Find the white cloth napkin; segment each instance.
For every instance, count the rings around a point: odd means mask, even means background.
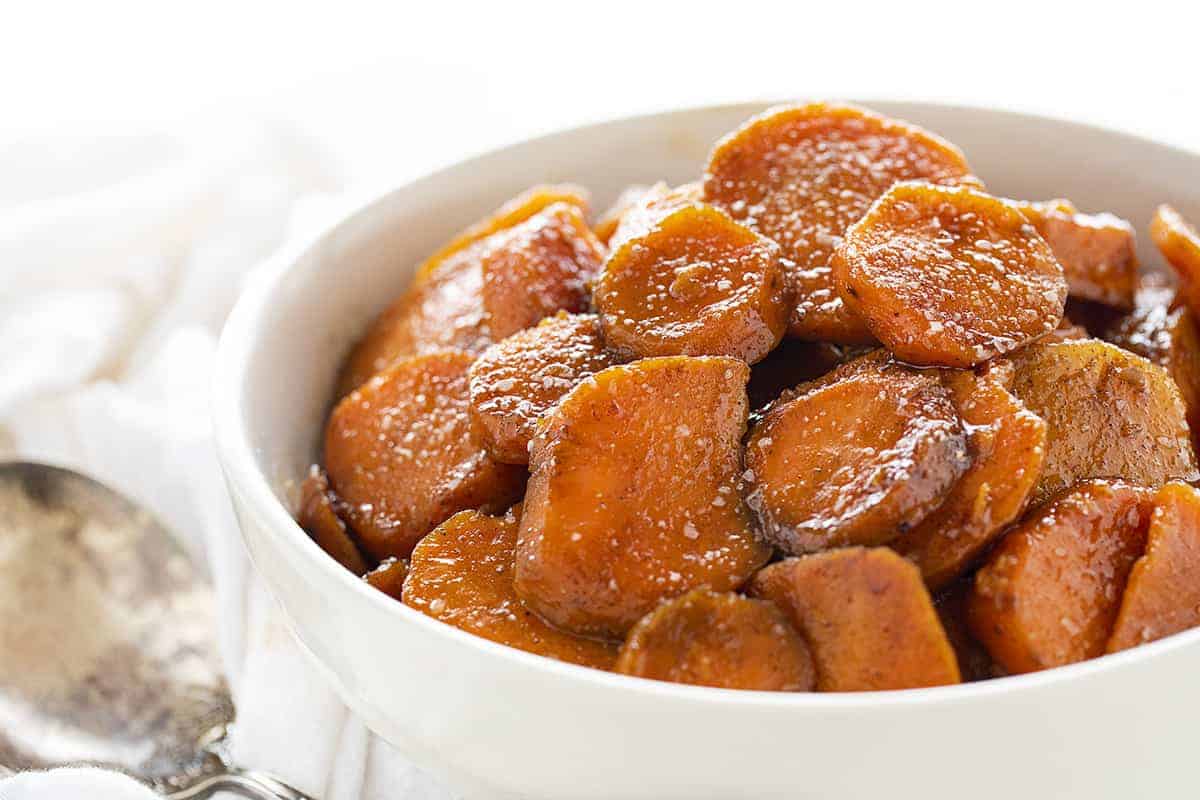
[[[0,175],[24,176],[36,201],[15,204],[20,189],[9,184],[0,200],[0,457],[33,458],[76,468],[132,496],[155,511],[209,570],[219,600],[220,646],[238,711],[231,752],[238,765],[270,771],[321,800],[383,799],[440,800],[450,795],[367,731],[329,690],[282,625],[278,610],[248,565],[212,447],[208,406],[210,374],[217,334],[250,269],[314,220],[340,206],[339,182],[315,148],[284,128],[261,125],[235,129],[195,130],[185,138],[167,135],[31,142],[0,154]],[[92,800],[142,800],[148,793],[131,779],[95,770],[57,770],[0,780],[0,799],[85,798]]]

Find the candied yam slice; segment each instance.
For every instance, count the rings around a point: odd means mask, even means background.
[[[837,287],[848,307],[861,316],[874,335],[899,358],[917,365],[968,367],[1017,348],[1035,338],[1054,330],[1062,319],[1067,290],[1062,268],[1045,242],[1013,204],[965,187],[946,187],[908,181],[894,186],[846,233],[832,260]]]
[[[642,235],[625,238],[611,253],[598,280],[593,298],[608,347],[626,358],[678,355],[727,355],[752,363],[761,359],[778,344],[786,328],[790,302],[777,245],[730,219],[723,211],[702,204],[688,203],[670,209]]]
[[[841,546],[883,544],[910,530],[941,503],[970,464],[965,434],[949,395],[936,376],[878,361],[878,356],[868,356],[836,369],[832,378],[822,379],[773,405],[752,430],[745,447],[747,502],[757,513],[767,538],[786,553],[797,554]]]
[[[552,622],[572,631],[620,636],[661,601],[705,584],[717,592],[736,589],[770,556],[770,548],[758,540],[740,497],[740,444],[747,422],[746,384],[749,370],[745,363],[728,357],[678,357],[653,358],[603,370],[572,389],[540,423],[531,450],[531,475],[518,547],[516,586],[524,601]]]
[[[1133,227],[1126,221],[1109,213],[1081,214],[1067,200],[1016,204],[1032,223],[1050,247],[1063,269],[1071,296],[1122,309],[1132,308],[1137,284],[1138,268]]]
[[[561,312],[533,327],[517,333],[490,347],[473,364],[470,371],[470,412],[477,437],[492,457],[506,463],[525,464],[529,461],[528,448],[538,420],[565,394],[584,379],[621,361],[605,349],[596,316],[588,314],[572,315]]]
[[[818,692],[890,690],[954,684],[961,682],[956,657],[939,620],[932,601],[915,567],[888,548],[852,548],[787,559],[763,569],[751,580],[751,595],[774,602],[789,618],[809,644],[816,666]]]
[[[408,564],[406,560],[393,557],[386,558],[373,570],[365,574],[363,578],[369,585],[378,590],[397,600],[401,600],[403,585],[408,573]]]
[[[865,213],[872,203],[899,180],[922,179],[937,183],[976,183],[962,154],[949,143],[917,127],[848,105],[812,103],[770,108],[718,142],[710,158],[704,181],[704,199],[728,211],[735,219],[779,243],[791,264],[789,271],[796,299],[788,333],[799,338],[848,344],[865,344],[873,341],[869,330],[844,304],[834,286],[829,261],[845,230]]]
[[[993,372],[980,376],[968,371],[947,371],[942,378],[966,429],[973,462],[941,506],[896,541],[892,547],[917,565],[931,590],[938,590],[966,571],[1005,528],[1020,516],[1039,478],[1045,452],[1046,424],[1011,394]]]
[[[338,500],[329,487],[327,476],[319,466],[313,464],[309,474],[301,485],[301,494],[297,522],[325,552],[347,569],[360,575],[367,570],[368,566],[337,510]]]
[[[761,409],[798,385],[819,378],[845,362],[861,354],[859,348],[800,340],[786,339],[763,359],[752,366],[750,380],[747,388],[751,409]]]
[[[663,219],[684,206],[703,205],[702,188],[698,182],[686,183],[673,188],[662,182],[658,182],[647,189],[643,195],[628,208],[617,228],[608,242],[610,252],[614,252],[628,240],[645,236]]]
[[[1168,287],[1148,285],[1138,289],[1133,312],[1119,319],[1106,330],[1103,338],[1166,369],[1178,387],[1185,406],[1188,424],[1194,438],[1200,427],[1200,330],[1197,326],[1195,314],[1185,305],[1175,303],[1175,292]]]
[[[1114,478],[1138,485],[1157,486],[1171,479],[1194,480],[1200,477],[1179,390],[1165,370],[1143,358],[1108,343],[1095,340],[1035,343],[1013,356],[1014,376],[1011,392],[1047,424],[1046,452],[1041,476],[1034,491],[1033,502],[1039,502],[1082,480],[1093,478]]]
[[[1200,492],[1187,484],[1170,483],[1160,488],[1154,497],[1145,552],[1134,564],[1130,572],[1112,633],[1106,645],[1106,652],[1115,652],[1200,626]]]
[[[448,349],[459,349],[477,353],[490,345],[560,310],[584,311],[588,304],[588,284],[602,265],[603,248],[590,231],[577,205],[555,202],[516,224],[502,229],[447,256],[431,272],[415,281],[408,290],[376,319],[351,351],[338,382],[341,397],[400,358]]]
[[[468,371],[473,357],[463,352],[447,351],[402,360],[343,399],[332,411],[325,431],[325,466],[332,486],[345,503],[345,516],[366,550],[376,558],[407,557],[418,540],[451,515],[466,508],[501,510],[521,494],[525,476],[523,468],[493,461],[471,438],[468,411]]]
[[[1117,482],[1093,481],[1082,483],[1031,514],[1005,536],[976,575],[967,610],[970,629],[995,660],[1010,674],[1027,673],[1101,656],[1115,619],[1130,568],[1143,552],[1150,513],[1148,490]]]
[[[679,683],[731,689],[778,691],[812,691],[815,679],[812,658],[807,645],[774,604],[731,593],[720,593],[699,589],[665,602],[637,623],[627,637],[618,657],[614,671],[629,675]]]
[[[623,190],[609,208],[602,212],[593,226],[593,231],[598,239],[607,246],[626,213],[636,206],[653,187],[644,185],[631,185]]]
[[[547,657],[606,670],[611,668],[617,653],[617,644],[573,635],[553,627],[522,604],[513,589],[514,555],[519,519],[515,514],[493,517],[474,511],[462,511],[448,519],[421,541],[414,550],[402,597],[404,603],[440,621],[489,640]]]
[[[1181,214],[1169,205],[1161,205],[1157,209],[1150,226],[1151,239],[1179,278],[1181,287],[1181,296],[1194,313],[1200,313],[1200,233],[1183,218]]]
[[[532,187],[506,202],[489,216],[465,229],[426,260],[417,271],[417,281],[422,280],[431,274],[447,258],[496,233],[520,224],[552,205],[562,203],[575,206],[586,216],[589,209],[589,194],[585,188],[571,184],[545,184]]]

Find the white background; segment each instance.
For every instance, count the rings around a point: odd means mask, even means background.
[[[69,174],[74,141],[168,127],[173,130],[247,118],[287,123],[321,143],[351,183],[385,184],[528,133],[650,109],[713,101],[798,97],[898,97],[996,105],[1095,121],[1200,148],[1200,13],[1195,2],[1070,3],[961,0],[952,3],[876,2],[642,2],[469,3],[433,0],[374,4],[278,2],[131,3],[12,2],[0,23],[0,147],[56,150]],[[0,176],[0,207],[53,193],[55,177]],[[121,172],[120,138],[114,141],[111,172]]]

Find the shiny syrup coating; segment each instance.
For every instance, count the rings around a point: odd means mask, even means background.
[[[1022,513],[1039,478],[1045,453],[1046,424],[1009,393],[997,374],[946,370],[942,377],[966,430],[972,463],[942,504],[911,530],[892,543],[893,548],[917,565],[931,590],[940,589],[967,571],[999,534]]]
[[[761,359],[781,341],[792,303],[776,244],[731,220],[723,211],[702,204],[690,203],[671,208],[643,234],[627,237],[614,247],[595,286],[594,301],[608,347],[627,358],[673,355],[727,355],[752,363]]]
[[[1173,482],[1163,486],[1155,493],[1144,554],[1135,562],[1130,572],[1113,629],[1105,650],[1112,653],[1200,626],[1200,492],[1186,484]]]
[[[477,438],[494,458],[507,463],[526,464],[529,460],[528,450],[538,421],[559,399],[583,380],[608,367],[620,363],[620,359],[605,349],[596,315],[560,313],[487,348],[470,369],[470,413]]]
[[[939,183],[979,183],[970,174],[965,158],[953,145],[917,127],[847,105],[814,103],[769,109],[720,141],[711,155],[704,181],[704,199],[728,211],[735,219],[780,244],[790,264],[789,275],[796,297],[788,334],[800,338],[846,344],[871,343],[871,332],[843,303],[833,284],[829,261],[845,230],[862,216],[872,203],[899,180],[922,179]]]
[[[1091,481],[1080,484],[1031,514],[1004,537],[978,572],[967,604],[970,629],[997,662],[1010,674],[1026,673],[1101,656],[1118,612],[1129,571],[1144,550],[1150,514],[1150,491],[1117,482]]]
[[[1033,502],[1040,502],[1084,479],[1112,478],[1143,486],[1157,486],[1171,479],[1194,480],[1200,477],[1179,389],[1165,370],[1143,358],[1108,343],[1093,340],[1035,343],[1013,356],[1014,375],[1011,392],[1047,424],[1046,452],[1041,476],[1034,490]]]
[[[1139,267],[1136,256],[1134,230],[1128,222],[1110,214],[1081,214],[1068,200],[1053,200],[1038,202],[1015,202],[1018,207],[1032,223],[1048,244],[1063,268],[1071,296],[1126,310],[1133,306]]]
[[[516,582],[518,593],[529,605],[558,626],[578,632],[620,636],[661,601],[705,584],[718,592],[738,588],[770,555],[770,547],[758,540],[740,495],[740,441],[746,429],[748,367],[737,358],[680,356],[648,359],[598,372],[567,394],[540,425],[531,450],[531,476],[517,551]]]
[[[614,671],[630,675],[672,682],[723,688],[771,691],[811,691],[815,682],[815,672],[808,646],[774,604],[731,593],[721,593],[698,589],[662,604],[634,626],[621,649]]]
[[[468,507],[500,511],[519,496],[526,480],[523,468],[496,462],[471,438],[468,414],[468,371],[473,357],[463,352],[446,351],[401,360],[340,401],[329,417],[324,443],[325,466],[331,485],[344,502],[345,516],[366,550],[376,558],[407,557],[418,540],[451,515]]]
[[[588,283],[600,268],[604,253],[575,204],[553,203],[515,224],[478,239],[448,254],[415,280],[408,290],[376,320],[350,353],[338,384],[343,395],[398,359],[450,348],[476,352],[560,310],[584,311],[588,303]]]
[[[772,601],[787,615],[809,644],[816,664],[818,692],[891,690],[954,684],[961,680],[956,657],[916,567],[889,549],[856,547],[787,559],[760,570],[749,585],[752,596]]]
[[[514,551],[519,523],[517,514],[495,517],[472,511],[463,511],[450,518],[423,539],[414,550],[402,597],[404,603],[440,621],[489,640],[548,657],[601,669],[610,669],[616,656],[617,644],[572,635],[551,626],[522,604],[516,595],[513,584]]]
[[[1055,329],[1062,318],[1068,288],[1060,265],[1044,240],[1015,205],[968,188],[907,182],[894,185],[847,233],[833,256],[834,279],[843,299],[890,351],[909,363],[930,366],[968,367],[1017,348]]]
[[[297,522],[325,552],[350,571],[361,575],[369,568],[338,512],[338,500],[329,487],[328,480],[323,470],[317,465],[313,465],[308,475],[301,485],[301,493]]]
[[[785,396],[770,408],[752,430],[745,447],[747,502],[758,514],[766,537],[785,552],[795,555],[834,547],[884,544],[909,531],[941,503],[970,464],[965,433],[949,395],[935,375],[876,361],[876,354],[840,367],[828,376]]]

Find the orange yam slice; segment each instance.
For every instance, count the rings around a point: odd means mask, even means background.
[[[1157,210],[1150,226],[1151,239],[1179,278],[1182,297],[1193,313],[1200,313],[1200,232],[1183,218],[1181,214],[1169,205],[1160,205]]]
[[[664,603],[641,620],[630,632],[620,652],[615,669],[619,673],[672,682],[732,689],[776,691],[811,691],[815,680],[813,662],[807,646],[780,611],[772,604],[731,593],[719,593],[699,589]]]
[[[707,205],[689,203],[675,207],[655,222],[645,234],[622,238],[622,232],[595,286],[594,301],[608,347],[625,358],[677,355],[727,355],[752,363],[761,359],[778,344],[785,330],[791,303],[777,245],[731,220],[725,213]]]
[[[451,515],[466,508],[501,511],[520,496],[526,478],[522,468],[493,461],[470,437],[467,373],[473,357],[463,352],[448,351],[402,360],[343,399],[331,413],[325,433],[325,467],[333,488],[345,503],[345,515],[366,550],[377,559],[408,556],[419,539]]]
[[[894,365],[882,365],[871,355],[836,369],[832,376],[773,405],[752,430],[745,447],[747,502],[758,514],[765,536],[785,553],[798,554],[834,547],[885,544],[911,529],[942,503],[969,465],[965,434],[949,395],[936,376]]]
[[[531,474],[517,552],[516,587],[527,604],[559,627],[582,633],[621,636],[662,601],[703,585],[720,592],[738,588],[770,556],[770,548],[758,540],[740,496],[740,441],[745,431],[747,412],[745,388],[749,370],[744,362],[726,357],[680,357],[651,358],[601,371],[571,390],[540,423],[531,450]]]
[[[329,487],[327,476],[319,466],[313,464],[309,474],[301,485],[301,496],[297,521],[322,549],[347,569],[360,576],[369,567],[337,511],[338,500]]]
[[[781,561],[758,572],[749,587],[753,596],[772,601],[786,614],[808,642],[816,665],[818,691],[839,692],[889,690],[956,684],[961,680],[956,658],[918,571],[913,565],[887,548],[850,548]]]
[[[1009,393],[995,373],[978,376],[971,372],[948,372],[942,377],[966,429],[973,462],[941,506],[892,544],[895,549],[917,565],[931,590],[940,589],[965,572],[1005,528],[1020,516],[1040,476],[1045,450],[1046,424]]]
[[[401,600],[403,584],[408,574],[408,564],[407,560],[390,557],[381,562],[375,569],[365,574],[363,578],[369,585],[378,590],[397,600]]]
[[[1061,267],[1050,249],[1015,205],[968,188],[909,182],[895,185],[847,232],[832,259],[835,282],[849,308],[859,314],[873,334],[898,357],[912,364],[965,368],[1016,349],[1035,338],[1055,330],[1062,318],[1068,288]]]
[[[402,602],[440,621],[492,641],[551,658],[601,669],[611,669],[618,647],[612,643],[576,636],[554,628],[521,604],[513,588],[513,563],[518,525],[517,516],[493,517],[473,511],[463,511],[453,516],[424,538],[414,549],[408,576],[404,583]]]
[[[1080,214],[1069,201],[1054,201],[1017,204],[1048,244],[1063,268],[1071,296],[1122,309],[1132,308],[1137,284],[1138,269],[1133,228],[1128,222],[1110,214]]]
[[[537,422],[565,394],[584,379],[620,361],[605,348],[595,315],[571,315],[561,312],[533,327],[517,333],[490,347],[473,364],[470,371],[470,412],[475,431],[484,447],[494,459],[508,463],[525,464],[529,459],[528,450]]]
[[[824,102],[770,108],[721,140],[712,152],[704,179],[704,199],[728,211],[737,220],[781,245],[790,264],[789,273],[796,297],[789,329],[790,335],[804,339],[849,344],[867,344],[873,339],[866,325],[844,306],[833,282],[829,261],[845,230],[897,181],[922,179],[937,183],[976,183],[962,154],[953,145],[915,126],[850,106]]]
[[[968,620],[973,634],[1009,674],[1032,672],[1101,656],[1116,619],[1130,569],[1144,551],[1150,514],[1149,491],[1116,482],[1092,481],[1077,486],[1037,511],[1007,534],[976,575],[968,606]]]
[[[1187,484],[1171,483],[1164,486],[1155,494],[1148,532],[1145,553],[1132,566],[1112,633],[1106,645],[1106,652],[1115,652],[1200,626],[1200,492]]]

